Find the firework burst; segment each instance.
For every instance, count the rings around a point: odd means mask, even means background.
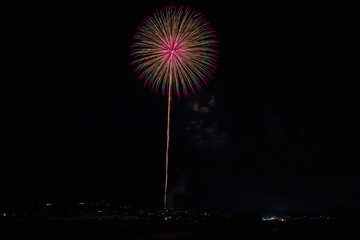
[[[190,90],[195,93],[195,88],[200,89],[211,77],[216,67],[218,52],[212,48],[217,45],[219,41],[213,40],[216,36],[209,23],[205,21],[201,14],[190,10],[190,8],[165,7],[143,22],[145,25],[139,28],[139,32],[133,37],[137,40],[132,46],[133,50],[131,55],[136,59],[131,63],[137,65],[134,71],[140,73],[139,79],[145,79],[145,86],[148,85],[157,92],[161,88],[164,95],[168,93],[167,137],[166,150],[166,167],[164,197],[164,209],[167,204],[166,198],[167,194],[169,145],[170,135],[170,121],[171,97],[173,90],[180,99],[180,91],[185,97]]]
[[[195,89],[201,89],[204,84],[206,84],[213,74],[216,67],[218,52],[212,47],[217,46],[218,42],[214,39],[216,36],[210,25],[201,14],[190,10],[190,8],[183,9],[183,7],[165,7],[154,14],[143,22],[145,25],[139,28],[138,32],[133,38],[137,41],[132,45],[133,49],[132,54],[134,58],[133,64],[137,65],[135,72],[140,73],[139,79],[145,79],[145,84],[151,87],[157,93],[160,87],[163,94],[174,92],[180,98],[181,91],[185,97],[189,91],[194,92]]]

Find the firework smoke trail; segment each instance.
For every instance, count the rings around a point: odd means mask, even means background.
[[[201,14],[190,10],[190,8],[183,9],[183,7],[165,7],[154,14],[143,22],[145,25],[140,27],[138,33],[133,37],[136,41],[132,46],[132,55],[135,60],[131,63],[137,65],[134,71],[140,73],[139,79],[145,79],[144,86],[148,86],[157,93],[160,87],[163,95],[168,94],[167,144],[166,149],[166,171],[164,201],[164,208],[166,208],[166,201],[168,173],[168,155],[169,149],[171,96],[173,91],[180,99],[180,91],[185,97],[190,90],[194,93],[196,89],[200,90],[208,82],[215,70],[218,56],[218,52],[212,47],[217,46],[218,41],[214,39],[216,36],[209,23],[205,21]]]

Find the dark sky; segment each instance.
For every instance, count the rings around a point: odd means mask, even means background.
[[[130,49],[132,38],[144,19],[157,9],[172,3],[189,7],[203,13],[218,34],[220,56],[218,69],[208,87],[197,93],[173,102],[172,111],[169,177],[169,197],[171,206],[216,211],[262,211],[266,209],[324,211],[333,206],[342,205],[358,208],[359,197],[358,156],[355,152],[355,143],[349,141],[358,119],[359,114],[349,114],[346,106],[349,53],[346,38],[351,26],[345,7],[336,1],[321,3],[301,1],[286,1],[282,3],[271,1],[184,1],[180,2],[152,1],[106,1],[79,3],[51,2],[44,5],[30,2],[26,4],[15,3],[7,8],[10,33],[5,36],[9,77],[2,80],[3,104],[0,181],[1,203],[22,205],[39,199],[57,201],[88,200],[112,200],[139,206],[162,207],[164,181],[167,97],[153,93],[139,81],[131,66]]]

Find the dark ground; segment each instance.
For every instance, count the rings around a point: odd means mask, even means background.
[[[212,221],[200,223],[174,223],[159,221],[153,221],[149,222],[141,221],[113,221],[109,220],[97,221],[68,221],[62,220],[56,221],[42,220],[44,221],[9,221],[0,223],[0,234],[7,237],[1,239],[109,239],[359,239],[359,234],[350,234],[356,230],[348,223],[338,223],[330,221],[319,221],[271,222]]]

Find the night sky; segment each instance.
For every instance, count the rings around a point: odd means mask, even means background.
[[[9,76],[2,79],[2,117],[0,185],[0,204],[23,206],[32,201],[75,201],[110,200],[131,205],[161,208],[164,188],[167,98],[144,87],[131,65],[130,48],[135,33],[144,20],[156,10],[170,4],[188,6],[204,14],[218,34],[220,56],[218,68],[208,87],[185,98],[174,100],[172,106],[169,169],[169,205],[177,208],[228,212],[278,210],[327,211],[330,207],[346,205],[358,209],[359,195],[359,165],[354,143],[350,140],[359,119],[355,106],[346,104],[349,61],[347,33],[352,28],[344,7],[334,0],[321,3],[301,1],[274,2],[270,1],[109,1],[70,3],[15,3],[6,9],[10,33],[4,36]],[[358,90],[352,89],[353,97]]]

